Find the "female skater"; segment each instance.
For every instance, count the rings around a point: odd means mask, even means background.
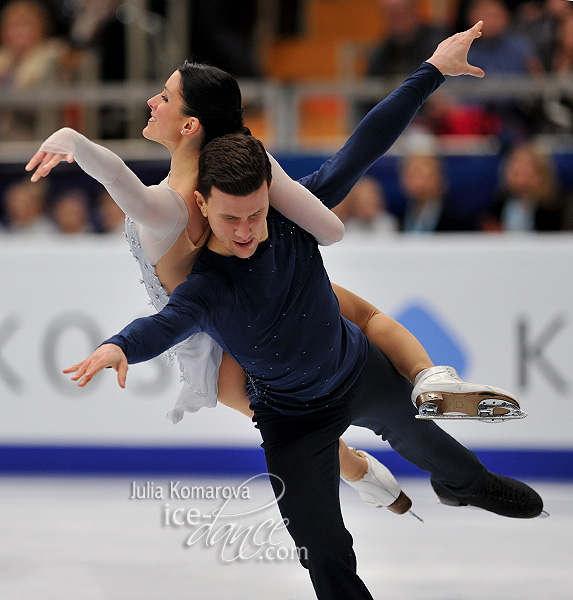
[[[71,129],[60,130],[48,138],[25,168],[30,171],[38,167],[31,180],[46,176],[61,160],[76,161],[84,171],[103,184],[126,215],[126,233],[133,252],[140,265],[147,290],[156,309],[164,306],[171,291],[185,279],[210,232],[194,200],[198,157],[204,145],[216,136],[244,130],[240,93],[236,80],[214,67],[186,62],[167,80],[163,92],[147,101],[152,114],[143,132],[144,137],[164,145],[171,152],[171,168],[168,176],[160,185],[145,187],[120,158]],[[308,231],[324,244],[338,241],[342,235],[342,226],[330,211],[309,192],[314,192],[328,206],[339,202],[373,162],[389,148],[405,128],[428,95],[442,83],[444,75],[470,74],[482,76],[481,70],[468,65],[466,58],[471,41],[480,35],[481,22],[469,30],[445,40],[422,68],[367,116],[347,143],[330,161],[332,175],[327,179],[318,171],[304,180],[305,188],[288,177],[272,157],[273,179],[271,202],[277,210]],[[197,334],[175,348],[185,384],[171,417],[175,423],[182,418],[184,411],[192,412],[203,406],[213,406],[217,400],[251,417],[243,370],[206,335]],[[396,322],[353,294],[334,285],[343,315],[355,322],[392,362],[398,372],[413,381],[420,372],[433,366],[426,352],[413,335]],[[387,469],[366,453],[354,452],[340,441],[341,476],[357,489],[366,502],[375,506],[387,506],[400,514],[409,509],[411,503]],[[361,151],[362,146],[370,148],[368,153]]]

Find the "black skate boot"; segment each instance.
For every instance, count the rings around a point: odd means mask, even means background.
[[[522,482],[492,473],[488,473],[485,485],[476,495],[468,497],[458,497],[432,480],[431,484],[441,503],[451,506],[471,506],[484,509],[502,516],[517,518],[532,518],[540,516],[543,510],[543,502],[538,493]]]

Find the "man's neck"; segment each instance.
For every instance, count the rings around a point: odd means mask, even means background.
[[[213,252],[223,256],[228,257],[232,256],[231,252],[227,250],[217,237],[211,232],[207,245],[207,248]]]

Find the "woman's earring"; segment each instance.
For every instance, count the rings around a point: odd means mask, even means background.
[[[185,135],[185,131],[183,128],[181,131],[181,135]]]

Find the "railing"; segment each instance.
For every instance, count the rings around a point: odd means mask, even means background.
[[[58,125],[55,115],[65,107],[75,106],[84,111],[84,131],[90,137],[97,137],[99,108],[103,106],[124,107],[128,113],[130,122],[129,131],[130,141],[121,143],[130,147],[132,152],[138,152],[136,140],[140,140],[140,131],[145,125],[148,113],[146,101],[163,88],[163,82],[149,83],[135,83],[101,84],[94,83],[37,89],[30,91],[4,91],[0,97],[0,111],[27,109],[38,116],[33,142],[12,143],[0,140],[0,161],[17,161],[24,155],[29,157],[30,148],[37,146],[37,141],[46,138]],[[393,91],[404,79],[389,80],[346,81],[338,83],[324,82],[285,84],[269,81],[240,80],[244,103],[247,108],[256,106],[264,126],[266,144],[276,152],[291,152],[300,151],[299,127],[302,103],[309,98],[337,98],[348,106],[345,129],[348,134],[355,127],[352,108],[362,102],[377,102]],[[520,76],[488,77],[478,80],[468,77],[449,78],[440,90],[461,100],[468,99],[487,101],[498,99],[537,100],[566,97],[573,102],[573,74],[566,77],[549,76],[534,78]],[[573,149],[573,129],[554,140]],[[321,148],[330,150],[331,141],[325,139]]]

